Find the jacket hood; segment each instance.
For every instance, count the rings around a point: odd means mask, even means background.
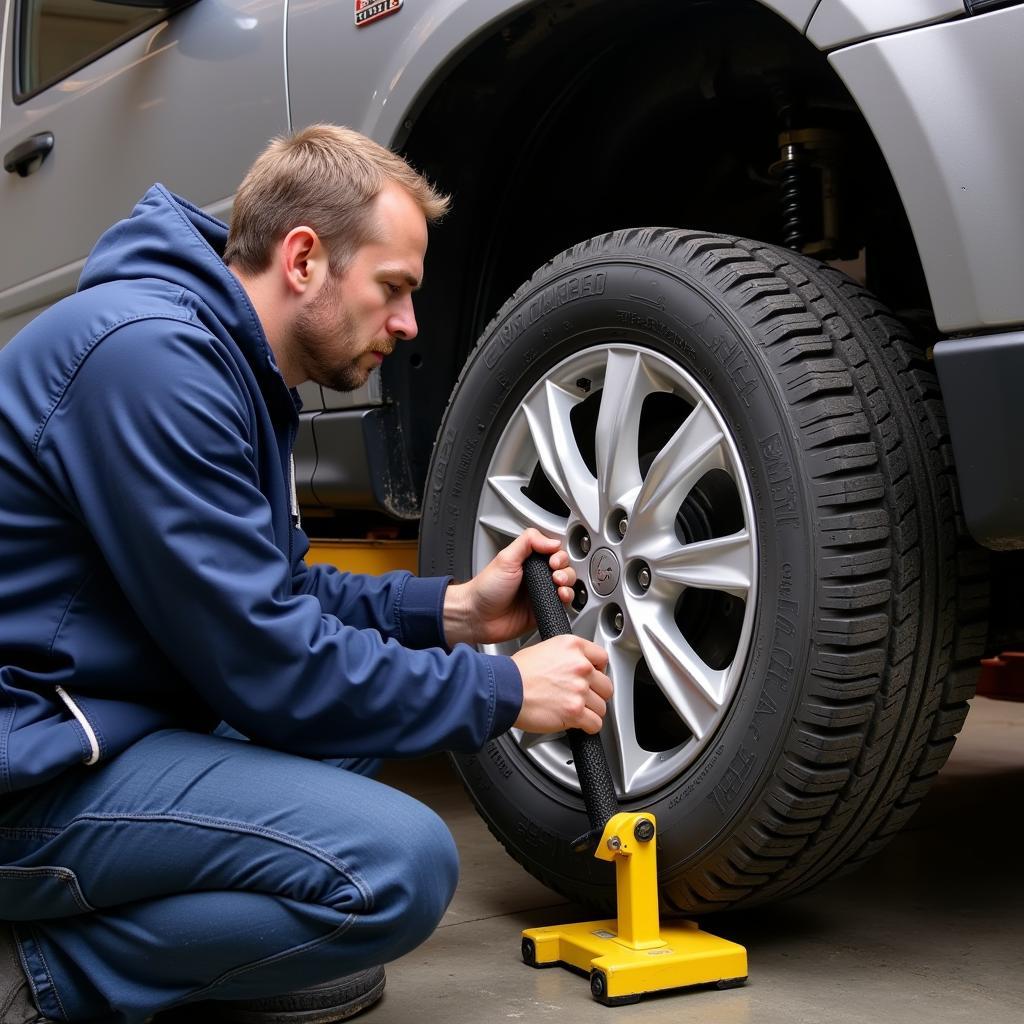
[[[127,218],[110,227],[98,240],[86,262],[77,290],[81,291],[106,283],[136,279],[157,279],[182,288],[196,296],[239,347],[259,378],[269,373],[280,383],[284,383],[256,312],[242,285],[222,260],[229,230],[226,224],[166,189],[162,184],[152,185]]]

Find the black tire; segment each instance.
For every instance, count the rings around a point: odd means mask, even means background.
[[[527,391],[562,359],[604,337],[665,354],[699,381],[728,423],[748,474],[757,523],[759,588],[753,637],[740,686],[713,740],[684,772],[627,808],[651,810],[657,817],[662,900],[667,910],[704,911],[757,903],[803,890],[872,855],[908,820],[944,762],[965,716],[985,633],[985,569],[960,545],[952,464],[936,379],[906,330],[857,283],[823,264],[759,242],[690,231],[637,228],[582,242],[544,266],[505,304],[483,335],[456,385],[439,433],[428,481],[420,543],[421,572],[470,577],[475,514],[490,457],[506,423]],[[545,776],[507,735],[456,763],[469,792],[493,832],[519,862],[561,894],[605,908],[613,904],[611,866],[571,852],[569,841],[587,830],[581,797]]]

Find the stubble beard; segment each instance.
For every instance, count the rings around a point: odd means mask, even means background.
[[[337,304],[335,289],[327,285],[308,310],[299,315],[293,328],[295,341],[302,356],[307,378],[317,384],[335,391],[347,392],[359,389],[366,383],[369,373],[359,365],[358,339],[353,318],[347,310],[341,310],[337,324],[328,326],[326,311]],[[341,352],[341,356],[328,354]]]

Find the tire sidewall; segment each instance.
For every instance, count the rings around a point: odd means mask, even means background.
[[[659,821],[659,873],[675,875],[706,859],[738,832],[742,818],[771,778],[792,723],[811,646],[815,578],[809,473],[802,471],[795,434],[770,343],[709,285],[674,266],[637,255],[556,263],[532,280],[501,312],[471,356],[442,423],[428,477],[421,531],[421,571],[470,578],[477,505],[492,454],[509,419],[530,389],[560,361],[585,349],[612,342],[636,345],[667,356],[699,381],[727,424],[746,474],[756,518],[758,592],[751,642],[736,694],[722,723],[696,760],[675,780],[625,809],[648,809]],[[567,843],[588,828],[581,798],[546,778],[507,735],[489,742],[479,754],[457,758],[464,780],[485,817],[515,854],[540,871],[600,887],[609,884],[609,866],[574,854]]]

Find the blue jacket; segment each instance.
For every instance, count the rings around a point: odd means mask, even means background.
[[[443,749],[475,750],[510,726],[521,708],[521,679],[512,660],[444,644],[441,613],[448,579],[419,579],[401,571],[371,578],[304,563],[308,542],[291,513],[291,450],[298,424],[299,397],[285,386],[248,296],[221,260],[226,226],[157,185],[148,191],[131,215],[102,235],[85,267],[78,291],[37,317],[0,352],[0,793],[30,787],[76,764],[103,761],[157,728],[209,729],[222,719],[261,744],[309,756],[405,756]]]

